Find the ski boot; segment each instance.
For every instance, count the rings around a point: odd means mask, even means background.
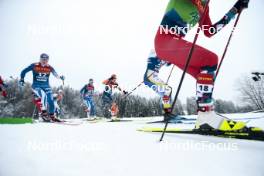
[[[40,114],[41,119],[45,122],[50,122],[51,119],[50,119],[46,110],[42,110]]]
[[[49,116],[52,122],[64,122],[58,118],[53,114],[50,114]]]
[[[212,98],[212,94],[214,86],[214,74],[200,73],[197,78],[197,97],[198,113],[198,117],[197,119],[195,128],[203,131],[210,130],[232,131],[239,131],[248,130],[248,127],[246,127],[246,123],[242,122],[237,122],[227,118],[221,115],[216,113],[214,110],[214,102]]]

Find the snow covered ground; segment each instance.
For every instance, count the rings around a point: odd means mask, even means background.
[[[160,134],[138,132],[137,129],[146,126],[150,126],[146,122],[159,119],[147,118],[149,119],[138,119],[131,122],[108,123],[110,122],[86,123],[76,126],[53,124],[46,124],[2,125],[0,127],[1,140],[0,143],[0,176],[26,176],[30,175],[39,176],[80,176],[141,176],[145,175],[156,176],[176,175],[183,176],[201,175],[205,176],[209,175],[224,176],[234,175],[243,176],[264,176],[264,142],[260,142],[193,135],[171,134],[166,134],[164,142],[160,143],[158,142]],[[249,126],[253,125],[264,128],[264,118],[260,118],[248,121]],[[264,113],[251,113],[253,114],[234,115],[228,116],[232,118],[249,117],[263,117]],[[187,127],[192,127],[193,125],[180,124],[168,126]]]

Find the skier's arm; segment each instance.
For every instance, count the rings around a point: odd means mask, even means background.
[[[84,93],[85,93],[86,85],[80,90],[81,97],[83,97]]]
[[[109,79],[105,80],[102,82],[102,84],[107,85],[109,83]]]
[[[214,36],[216,34],[220,31],[234,18],[238,11],[237,10],[237,9],[233,7],[221,20],[214,24],[212,24],[209,14],[209,10],[205,17],[204,23],[202,24],[202,28],[205,35],[205,36],[210,37]]]
[[[25,77],[28,72],[33,70],[34,64],[31,64],[31,65],[22,70],[21,74],[20,75],[20,80],[23,81],[24,81],[24,79]]]
[[[55,77],[58,79],[61,79],[63,82],[65,79],[65,78],[62,74],[60,77],[53,67],[51,67],[52,73],[54,76]]]
[[[250,0],[238,0],[234,6],[226,13],[224,17],[216,23],[214,24],[212,24],[209,14],[209,9],[205,15],[205,18],[202,25],[202,30],[203,28],[204,33],[207,37],[211,37],[218,33],[220,31],[228,24],[229,24],[232,19],[234,19],[237,14],[245,8],[247,8],[249,1]]]
[[[117,83],[116,85],[115,85],[118,90],[124,94],[127,94],[128,92],[124,90],[120,87],[119,86]]]
[[[60,79],[59,75],[58,74],[52,66],[51,69],[53,76],[59,79]]]

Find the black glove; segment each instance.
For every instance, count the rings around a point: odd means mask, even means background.
[[[128,92],[124,90],[123,91],[123,92],[125,95],[129,93]]]
[[[23,87],[25,83],[24,80],[25,79],[20,79],[19,84],[19,85]]]
[[[63,82],[65,80],[65,76],[61,75],[63,76],[60,76],[60,78]]]
[[[168,62],[167,61],[166,66],[171,66],[171,64],[172,63]]]
[[[238,0],[234,6],[238,11],[242,11],[243,9],[248,8],[249,0]]]

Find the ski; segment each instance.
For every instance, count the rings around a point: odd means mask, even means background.
[[[168,121],[168,123],[179,124],[194,124],[196,120],[196,118],[186,118],[182,116],[176,116],[172,118]],[[166,122],[165,120],[162,120],[158,121],[149,122],[146,124],[151,124],[162,123],[166,123]]]
[[[170,128],[169,127],[166,131],[166,133],[185,134],[201,135],[206,136],[212,136],[228,138],[243,139],[249,140],[264,141],[264,131],[258,128],[248,128],[251,130],[239,131],[231,131],[211,130],[206,130],[190,129]],[[163,132],[163,128],[157,127],[145,127],[143,128],[138,130],[138,131],[145,132],[155,132],[159,133]]]
[[[34,120],[33,123],[39,123],[54,124],[66,125],[73,126],[77,126],[83,124],[83,122],[75,122],[71,121],[63,120],[57,122],[53,121],[46,121],[38,120]]]
[[[176,117],[169,120],[168,123],[175,124],[195,124],[195,123],[197,119],[195,118],[187,118],[183,116],[176,116]],[[264,116],[260,116],[262,117],[253,117],[237,118],[232,118],[232,120],[238,121],[242,121],[246,123],[250,122],[252,120],[256,120],[263,119],[264,117]],[[148,122],[147,124],[165,123],[167,122],[164,120],[158,120],[160,121],[156,121]],[[227,118],[226,116],[223,117]]]
[[[90,123],[107,122],[131,122],[132,120],[118,119],[93,119],[89,120],[84,121]]]
[[[108,121],[109,122],[132,122],[134,120],[129,120],[117,119],[113,119]]]
[[[102,119],[88,119],[90,120],[85,120],[85,122],[91,123],[95,123],[102,122],[104,120]]]
[[[76,126],[83,124],[83,123],[78,122],[78,124],[76,121],[76,123],[64,121],[60,121],[62,122],[51,122],[49,123],[63,125]]]

